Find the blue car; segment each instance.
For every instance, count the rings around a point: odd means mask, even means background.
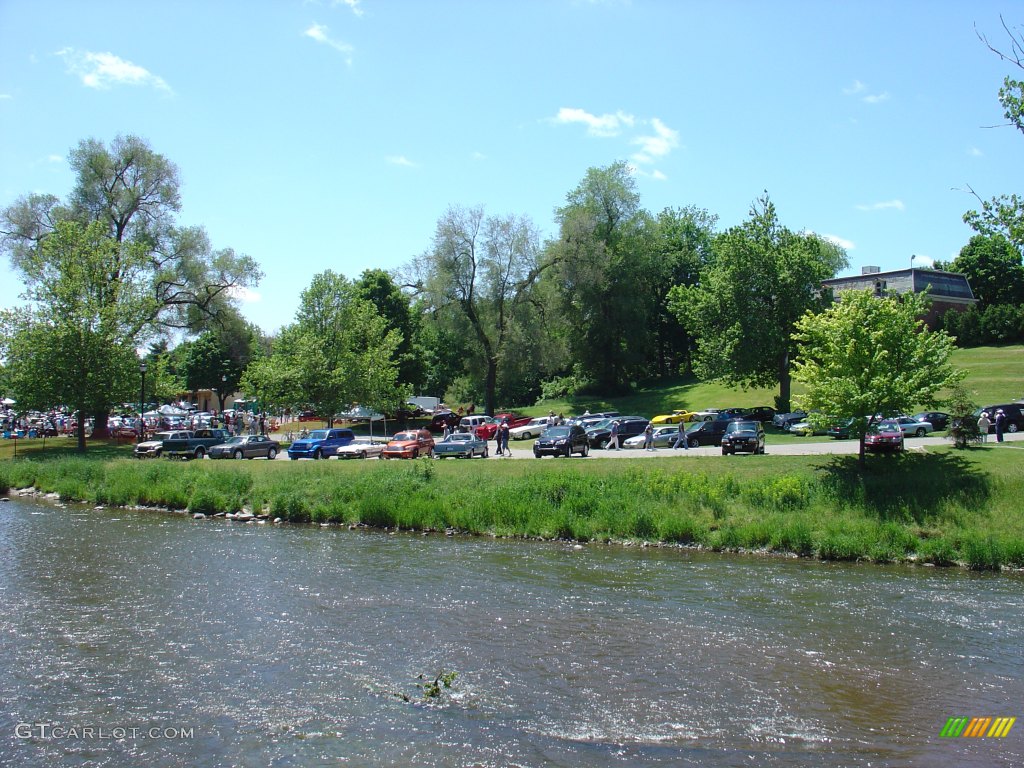
[[[350,444],[356,439],[352,429],[345,428],[312,430],[308,437],[294,441],[287,450],[290,459],[309,458],[316,459],[327,458],[334,455],[337,448]]]

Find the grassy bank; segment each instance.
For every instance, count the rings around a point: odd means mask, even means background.
[[[330,523],[501,536],[586,541],[640,541],[699,546],[719,551],[760,550],[833,560],[912,561],[986,569],[1024,566],[1024,517],[1018,512],[1024,484],[1020,452],[1004,445],[962,451],[946,450],[873,460],[864,476],[857,472],[854,457],[747,457],[741,462],[679,458],[660,461],[442,462],[186,462],[67,457],[0,463],[0,489],[34,487],[66,499],[99,504],[159,506],[211,514],[249,509],[293,522]]]

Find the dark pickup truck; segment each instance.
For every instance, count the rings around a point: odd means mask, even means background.
[[[184,439],[172,439],[164,441],[162,451],[164,456],[178,458],[189,459],[193,458],[200,459],[204,458],[208,449],[213,446],[227,441],[230,435],[225,429],[196,429],[190,438]]]

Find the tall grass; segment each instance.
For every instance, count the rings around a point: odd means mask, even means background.
[[[692,461],[481,462],[441,463],[425,459],[403,462],[174,462],[69,458],[0,462],[0,489],[32,487],[69,499],[102,504],[156,506],[215,514],[246,510],[295,523],[330,523],[427,531],[451,530],[475,535],[605,542],[636,541],[694,546],[723,551],[757,550],[834,560],[917,561],[990,570],[1005,566],[1024,567],[1024,524],[1017,510],[1024,490],[1024,479],[1013,451],[989,447],[957,452],[952,450],[873,461],[862,474],[852,457],[752,457],[742,462]]]

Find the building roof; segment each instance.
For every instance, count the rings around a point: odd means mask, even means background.
[[[831,279],[823,281],[823,285],[831,288],[837,293],[847,290],[873,290],[880,286],[882,290],[891,293],[927,293],[935,299],[951,303],[972,304],[977,301],[973,294],[966,276],[962,274],[931,269],[910,268],[885,272],[875,272]]]

